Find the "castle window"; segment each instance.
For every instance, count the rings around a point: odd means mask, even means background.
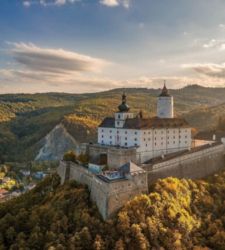
[[[125,137],[125,140],[127,140],[127,137]]]
[[[187,144],[187,141],[185,141],[185,144]]]
[[[112,133],[112,130],[110,130],[110,133]]]
[[[117,126],[118,125],[121,123],[117,122]]]
[[[156,138],[155,136],[155,140],[158,140]]]
[[[137,143],[135,143],[135,146],[137,146]]]
[[[102,138],[104,138],[104,135],[102,135]]]
[[[120,119],[120,115],[118,115],[118,119]]]
[[[172,143],[175,144],[175,141]]]
[[[137,131],[135,131],[135,135],[137,135]]]
[[[126,141],[125,146],[127,146],[127,142]]]
[[[104,143],[103,139],[101,143],[104,144]]]
[[[163,145],[163,142],[160,144]]]
[[[125,131],[125,134],[127,134],[127,131]]]
[[[155,131],[155,134],[157,134],[157,131]]]
[[[144,140],[145,142],[145,137]]]
[[[169,137],[166,138],[169,140]]]
[[[157,144],[158,143],[155,143],[155,147]]]
[[[117,130],[117,134],[119,134],[119,130]]]
[[[112,136],[110,136],[110,139],[112,139]]]
[[[148,134],[151,134],[151,132],[148,132]]]
[[[103,132],[104,132],[103,128],[102,131]]]
[[[169,145],[169,142],[166,143]]]
[[[148,142],[149,141],[152,139],[148,138]]]
[[[163,140],[163,137],[161,137],[161,140]]]
[[[175,139],[175,136],[172,137]]]
[[[110,141],[110,145],[112,145],[112,141]]]
[[[137,141],[137,138],[133,139],[136,141]]]
[[[148,146],[146,143],[146,148]]]
[[[146,132],[143,133],[146,134]]]

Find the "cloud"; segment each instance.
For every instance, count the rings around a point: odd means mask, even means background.
[[[219,28],[222,29],[224,29],[225,28],[225,24],[219,24]]]
[[[45,7],[50,6],[62,6],[66,4],[72,4],[76,2],[80,2],[82,0],[24,0],[23,3],[24,6],[26,7],[30,7],[32,5],[39,4]]]
[[[18,90],[24,83],[27,86],[22,89],[28,89],[32,86],[39,86],[44,83],[43,91],[47,91],[49,86],[53,86],[64,91],[65,87],[79,85],[80,90],[84,89],[89,90],[83,86],[84,83],[89,85],[95,82],[97,87],[100,84],[104,85],[106,81],[102,76],[100,79],[99,75],[103,69],[111,63],[106,61],[105,60],[62,49],[42,48],[30,43],[7,43],[12,47],[8,52],[14,60],[10,68],[0,69],[0,85],[7,83],[15,83]]]
[[[130,6],[130,0],[100,0],[100,4],[110,7],[113,7],[122,6],[126,8],[129,8]]]
[[[23,5],[26,7],[30,7],[31,6],[31,2],[29,1],[23,1]]]
[[[188,64],[181,66],[184,68],[190,69],[204,76],[215,78],[218,78],[225,79],[225,63],[219,64],[213,64],[207,63],[209,64]]]
[[[30,70],[38,72],[49,72],[57,74],[71,73],[76,72],[100,72],[103,67],[107,65],[106,61],[101,59],[92,57],[74,52],[61,49],[53,49],[41,48],[33,44],[29,43],[30,44],[22,43],[11,43],[12,46],[11,53],[16,62]]]
[[[221,50],[225,50],[225,40],[216,39],[212,39],[207,41],[201,46],[206,49],[210,49],[215,48]]]

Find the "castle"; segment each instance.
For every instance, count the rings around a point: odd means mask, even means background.
[[[173,96],[172,98],[165,84],[157,100],[157,117],[145,118],[141,112],[136,115],[131,112],[127,102],[125,92],[122,96],[122,103],[118,106],[118,110],[113,117],[108,117],[103,120],[98,128],[98,143],[87,145],[85,150],[89,157],[90,161],[88,166],[84,166],[79,162],[74,163],[70,162],[61,162],[57,171],[61,178],[62,183],[67,180],[73,179],[80,183],[86,184],[90,190],[91,198],[96,204],[104,219],[109,218],[130,199],[139,194],[143,193],[147,193],[149,188],[157,179],[172,176],[180,178],[201,178],[213,173],[224,167],[224,158],[225,148],[222,142],[200,140],[196,141],[192,140],[191,127],[183,118],[174,117]]]
[[[131,113],[126,101],[126,95],[122,94],[122,103],[118,106],[118,110],[113,118],[109,117],[105,118],[98,128],[98,145],[103,146],[124,148],[125,149],[135,149],[139,158],[138,161],[141,164],[155,157],[189,149],[191,148],[192,141],[191,134],[191,128],[183,118],[174,118],[173,98],[168,91],[165,84],[158,98],[157,109],[157,116],[152,118],[144,118],[142,112],[137,115]],[[116,167],[115,164],[111,167]]]

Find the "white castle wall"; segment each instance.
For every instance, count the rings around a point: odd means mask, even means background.
[[[121,129],[111,128],[98,128],[98,143],[103,146],[119,146],[123,148],[137,147],[137,158],[139,163],[142,163],[154,157],[161,156],[159,155],[180,151],[191,148],[192,141],[191,136],[191,128],[169,128],[171,129],[164,128],[140,130],[128,129],[119,128]]]

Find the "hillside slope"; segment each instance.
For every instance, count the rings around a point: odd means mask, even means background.
[[[194,181],[190,180],[171,178],[160,180],[154,185],[149,195],[141,195],[128,202],[122,209],[115,218],[106,222],[102,221],[95,205],[91,203],[88,191],[85,186],[79,185],[72,181],[59,187],[59,178],[55,175],[48,177],[33,190],[13,200],[0,204],[0,249],[60,249],[109,250],[114,249],[118,250],[155,249],[208,249],[223,250],[225,245],[225,171],[204,180]]]
[[[54,127],[64,121],[64,117],[70,114],[75,114],[76,118],[64,123],[65,126],[69,133],[79,142],[96,140],[96,133],[95,128],[100,120],[106,116],[112,115],[116,110],[118,105],[121,101],[121,94],[125,89],[115,89],[106,92],[87,94],[70,94],[58,93],[36,94],[0,95],[0,161],[4,160],[9,161],[26,161],[33,160],[40,150],[41,144],[39,143]],[[177,90],[171,90],[171,94],[175,97],[175,114],[187,117],[191,125],[203,129],[215,126],[217,117],[224,114],[225,92],[225,88],[204,88],[196,85]],[[133,112],[139,112],[141,108],[146,116],[155,115],[156,105],[156,98],[161,90],[138,88],[134,89],[126,89],[129,104]],[[89,117],[85,120],[77,119],[77,117]],[[217,107],[210,111],[211,106]]]

